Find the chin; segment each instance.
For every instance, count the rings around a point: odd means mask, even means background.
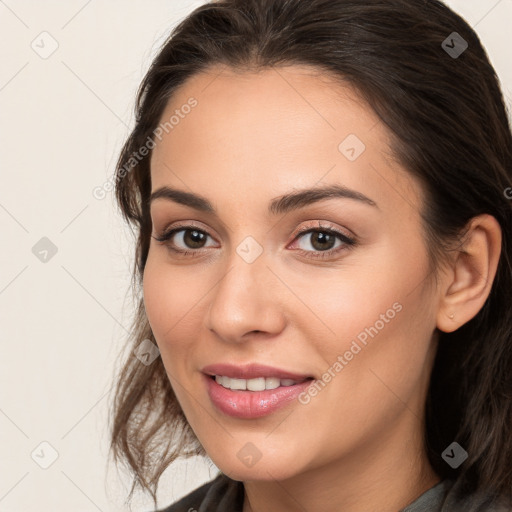
[[[264,460],[264,456],[251,466],[241,461],[237,457],[233,460],[227,460],[217,461],[211,457],[213,461],[220,471],[232,479],[238,481],[282,481],[293,477],[297,474],[299,469],[296,464],[289,463],[280,456],[280,460]]]

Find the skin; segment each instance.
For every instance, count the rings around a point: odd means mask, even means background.
[[[501,249],[501,230],[493,217],[483,215],[473,220],[465,245],[452,255],[448,266],[439,271],[439,285],[434,286],[418,211],[423,202],[421,186],[390,156],[388,131],[354,90],[304,66],[296,65],[258,71],[237,71],[218,66],[189,79],[171,99],[161,119],[167,119],[193,95],[199,104],[156,144],[151,157],[152,192],[165,185],[206,196],[216,208],[217,217],[162,198],[151,203],[153,237],[177,224],[190,222],[209,235],[201,244],[190,246],[190,231],[180,231],[165,245],[152,238],[143,283],[146,312],[172,386],[191,427],[216,466],[232,478],[245,482],[244,512],[321,510],[325,512],[398,511],[440,481],[423,451],[423,408],[437,343],[436,328],[450,333],[478,313],[489,293]],[[217,410],[209,399],[200,371],[205,365],[222,362],[237,364],[256,362],[319,378],[346,352],[357,335],[380,319],[397,302],[403,307],[307,405],[294,403],[260,419],[236,419]],[[269,200],[298,189],[328,184],[343,185],[369,196],[378,207],[347,198],[330,198],[283,215],[267,213]],[[357,246],[314,260],[310,254],[344,246],[340,239],[325,248],[310,234],[296,236],[300,227],[318,227],[318,221],[357,239]],[[354,161],[349,161],[337,148],[350,133],[365,143],[367,149]],[[250,265],[236,253],[237,246],[249,235],[261,245],[263,253]],[[249,468],[236,455],[250,441],[261,452],[261,459]],[[179,256],[169,249],[173,246],[195,252],[195,256]]]

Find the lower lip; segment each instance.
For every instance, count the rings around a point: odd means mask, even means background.
[[[301,383],[290,386],[282,386],[271,390],[257,391],[229,390],[218,383],[208,375],[202,374],[205,379],[209,396],[214,405],[221,411],[230,416],[247,419],[263,417],[285,406],[296,399],[314,380],[310,379]]]

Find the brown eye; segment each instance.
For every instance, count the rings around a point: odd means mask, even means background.
[[[186,230],[182,230],[184,233],[182,240],[188,248],[197,249],[201,248],[205,242],[207,235],[203,232],[196,230],[184,229]]]
[[[337,236],[323,231],[318,231],[314,232],[310,232],[310,242],[314,249],[320,251],[328,250],[333,248],[336,241]]]
[[[167,245],[172,250],[176,252],[186,252],[203,249],[206,241],[210,235],[204,231],[200,230],[193,226],[181,226],[170,230],[157,237],[154,237],[156,240]]]
[[[302,229],[295,239],[302,241],[302,239],[309,240],[309,244],[314,250],[308,250],[303,247],[299,247],[299,251],[310,258],[329,258],[341,251],[352,248],[357,244],[356,240],[332,228],[328,228],[317,227]],[[341,242],[336,246],[336,240]]]

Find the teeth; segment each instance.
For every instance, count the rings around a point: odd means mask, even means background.
[[[265,377],[249,379],[242,379],[232,378],[225,376],[220,376],[216,375],[215,378],[216,382],[226,388],[234,390],[243,390],[256,391],[271,390],[281,386],[289,386],[299,383],[291,379],[281,379],[274,377]]]

